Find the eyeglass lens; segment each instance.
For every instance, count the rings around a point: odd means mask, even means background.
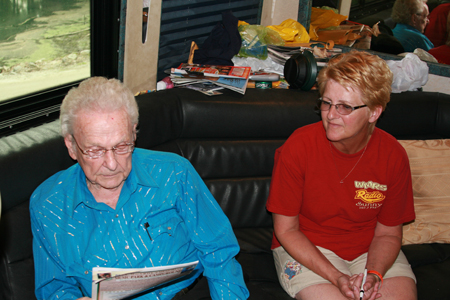
[[[336,109],[336,110],[339,114],[346,115],[350,114],[353,110],[354,109],[350,106],[345,104],[336,104],[334,105]],[[330,110],[332,105],[330,102],[319,99],[319,109],[322,111],[326,111]]]

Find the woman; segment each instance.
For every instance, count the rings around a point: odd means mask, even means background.
[[[425,30],[425,34],[434,45],[434,47],[438,47],[446,44],[449,37],[448,22],[448,17],[450,13],[450,3],[445,3],[439,5],[431,11],[429,18],[429,22]]]
[[[392,9],[392,20],[397,23],[393,31],[394,36],[398,39],[403,46],[406,52],[413,52],[417,47],[427,51],[434,47],[433,43],[423,34],[426,26],[430,20],[428,18],[429,14],[427,3],[426,5],[427,0],[396,0]]]
[[[434,48],[429,50],[429,53],[435,57],[439,63],[450,65],[450,35],[447,35],[447,38],[444,44],[437,46]],[[448,10],[447,16],[445,22],[446,22],[445,33],[450,32],[450,3],[448,3]]]
[[[409,163],[405,150],[392,136],[374,126],[389,100],[393,75],[384,61],[378,57],[364,52],[353,51],[334,58],[319,72],[318,81],[320,96],[318,103],[323,121],[297,129],[281,148],[277,150],[267,209],[273,213],[274,233],[272,248],[280,282],[286,292],[297,299],[360,299],[360,291],[364,270],[368,269],[363,299],[376,299],[382,295],[383,299],[416,299],[415,277],[404,255],[400,250],[402,237],[402,224],[415,219]]]

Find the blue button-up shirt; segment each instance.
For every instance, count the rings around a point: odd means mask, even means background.
[[[243,279],[241,267],[234,257],[240,250],[228,219],[188,160],[173,154],[135,149],[132,158],[132,170],[124,183],[115,209],[96,201],[87,186],[84,172],[78,164],[54,175],[41,184],[32,195],[30,205],[36,278],[36,295],[38,299],[74,299],[91,295],[92,267],[141,268],[176,264],[200,260],[199,264],[193,274],[185,280],[156,290],[137,299],[170,299],[180,290],[190,285],[201,272],[208,278],[212,299],[246,299],[249,295]]]
[[[433,43],[423,34],[418,30],[412,26],[406,24],[402,24],[398,23],[393,30],[394,37],[397,38],[404,48],[405,52],[414,52],[415,48],[420,48],[427,51],[434,47]]]

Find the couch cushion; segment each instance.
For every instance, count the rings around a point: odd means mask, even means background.
[[[437,140],[407,140],[399,141],[406,150],[410,161],[412,175],[416,219],[413,223],[408,224],[403,227],[403,244],[438,243],[450,243],[450,140],[441,139]]]
[[[413,269],[413,271],[417,279],[417,284],[418,300],[445,300],[450,299],[450,287],[448,284],[448,280],[450,277],[450,244],[443,244],[433,243],[431,244],[411,244],[402,246],[402,250],[407,258]]]
[[[247,285],[250,291],[262,291],[263,295],[258,295],[260,299],[270,299],[287,300],[292,299],[281,287],[277,275],[271,249],[271,244],[273,233],[273,227],[263,227],[259,228],[243,228],[235,229],[234,231],[239,243],[241,250],[237,257],[237,259],[242,266]]]
[[[253,177],[247,178],[236,178],[214,179],[205,180],[205,183],[229,219],[231,224],[234,229],[241,228],[272,227],[272,218],[265,208],[266,201],[269,191],[270,181],[270,177]]]
[[[450,262],[450,244],[429,243],[431,244],[411,244],[402,246],[402,250],[407,258],[410,264],[413,269],[422,266],[430,264],[440,263],[449,260]],[[449,271],[450,274],[450,268]]]
[[[3,213],[0,225],[0,237],[1,235],[0,246],[1,259],[0,268],[0,299],[18,300],[23,299],[31,300],[35,299],[34,292],[34,274],[33,270],[34,264],[32,250],[32,238],[30,216],[28,206],[28,202],[24,202]]]

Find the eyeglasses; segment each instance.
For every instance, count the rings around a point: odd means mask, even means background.
[[[349,105],[345,104],[332,104],[331,102],[323,100],[323,98],[320,98],[317,100],[318,104],[318,109],[322,111],[329,111],[333,105],[339,114],[344,115],[348,115],[354,111],[355,110],[360,108],[367,107],[367,105],[355,106],[353,107]]]
[[[92,159],[103,157],[107,151],[111,151],[115,154],[120,155],[124,155],[129,153],[133,151],[134,149],[135,144],[133,143],[122,143],[115,146],[110,149],[101,148],[97,148],[85,150],[81,149],[81,148],[72,134],[73,139],[81,153],[87,156]]]
[[[422,14],[416,13],[415,14],[415,15],[420,17],[424,19],[425,21],[429,21],[429,15],[424,16],[422,12]]]

